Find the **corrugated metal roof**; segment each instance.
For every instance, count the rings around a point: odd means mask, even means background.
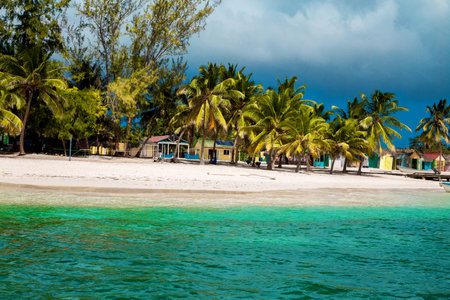
[[[156,143],[161,141],[170,137],[169,135],[164,135],[166,136],[156,136],[152,137],[147,141],[152,142]]]

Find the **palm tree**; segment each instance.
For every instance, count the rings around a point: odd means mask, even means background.
[[[228,124],[229,132],[234,132],[235,133],[233,154],[231,159],[233,164],[237,164],[237,154],[239,147],[239,142],[243,135],[240,129],[246,126],[246,121],[244,116],[244,112],[247,106],[251,103],[253,103],[258,100],[259,97],[262,97],[262,91],[263,89],[261,84],[256,85],[251,79],[252,74],[245,76],[240,70],[236,77],[235,89],[241,92],[244,97],[236,97],[231,100],[231,104],[230,115],[228,119]]]
[[[363,119],[364,119],[368,116],[368,112],[366,110],[367,99],[363,97],[360,102],[356,96],[353,101],[347,100],[347,109],[346,111],[338,107],[333,105],[332,108],[334,110],[334,114],[339,118],[345,120],[355,120],[359,125],[359,131],[365,130],[361,123]],[[363,157],[362,155],[359,162],[359,166],[357,174],[361,175],[362,166],[363,162]],[[347,156],[345,159],[343,172],[346,172],[347,160]],[[369,151],[369,149],[366,150]]]
[[[383,93],[379,91],[375,91],[373,95],[368,99],[365,95],[361,95],[363,101],[366,101],[366,108],[368,116],[363,119],[361,123],[367,131],[367,139],[369,147],[371,151],[378,150],[381,156],[382,150],[382,142],[390,149],[395,149],[393,143],[394,137],[401,138],[401,135],[393,128],[405,129],[411,131],[411,129],[406,125],[402,123],[395,117],[392,115],[400,111],[407,111],[409,110],[405,107],[398,106],[398,100],[394,100],[396,94],[388,93]]]
[[[297,115],[285,122],[283,129],[285,130],[283,141],[283,145],[280,147],[280,151],[285,152],[287,156],[292,154],[298,156],[299,160],[297,161],[296,172],[298,172],[300,168],[300,159],[306,155],[306,161],[307,171],[310,171],[311,165],[310,167],[309,156],[317,157],[321,152],[329,147],[328,141],[324,137],[327,131],[328,125],[324,119],[315,115],[312,111],[311,107],[303,104],[298,111]]]
[[[242,93],[234,89],[235,80],[230,78],[220,82],[220,68],[215,64],[208,63],[208,66],[200,66],[199,71],[200,75],[194,78],[189,84],[182,87],[179,92],[185,94],[189,97],[189,103],[190,115],[189,120],[193,120],[196,128],[202,130],[202,138],[200,158],[200,165],[204,164],[203,156],[205,139],[208,132],[217,132],[221,130],[227,131],[227,123],[224,117],[224,112],[230,108],[230,99],[235,98],[241,98],[245,96]]]
[[[13,97],[16,95],[8,94],[4,90],[0,90],[0,127],[7,133],[15,134],[19,134],[23,126],[22,122],[19,117],[7,109],[9,106],[13,106],[20,107],[22,100],[18,97]]]
[[[345,163],[349,160],[357,161],[359,157],[363,157],[369,143],[364,139],[365,133],[360,126],[358,120],[354,119],[349,119],[335,118],[330,124],[328,135],[328,139],[330,147],[330,154],[332,158],[332,164],[330,170],[330,174],[333,174],[334,164],[337,157],[340,154],[345,156]]]
[[[422,134],[420,135],[420,139],[427,145],[438,144],[440,153],[439,162],[439,170],[441,167],[442,145],[442,140],[446,143],[450,143],[450,134],[449,130],[450,122],[450,105],[446,105],[446,99],[441,99],[438,104],[434,103],[432,107],[428,106],[427,105],[426,112],[430,113],[430,117],[422,119],[416,129],[416,132],[423,130]]]
[[[61,103],[65,100],[59,95],[59,89],[63,89],[67,87],[65,82],[57,77],[60,70],[52,69],[49,62],[50,55],[44,53],[41,47],[36,46],[25,50],[18,54],[17,58],[7,55],[0,55],[0,77],[4,84],[7,92],[23,98],[27,104],[25,114],[22,120],[23,125],[20,132],[20,155],[25,155],[24,144],[24,139],[26,126],[29,116],[32,104],[41,99],[56,116],[62,116],[62,107]]]
[[[255,136],[251,147],[254,153],[264,149],[270,153],[267,167],[270,171],[273,167],[274,159],[280,145],[280,139],[290,118],[295,118],[302,103],[303,91],[293,95],[291,89],[287,88],[277,92],[273,90],[269,90],[254,103],[250,104],[244,112],[244,117],[248,117],[254,121],[254,124],[243,128],[246,131],[253,131]]]

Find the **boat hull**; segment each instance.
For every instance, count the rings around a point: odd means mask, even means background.
[[[446,192],[450,193],[450,182],[441,182],[441,186],[445,189]]]

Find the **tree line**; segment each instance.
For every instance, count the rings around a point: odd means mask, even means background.
[[[342,155],[349,161],[361,163],[365,155],[376,152],[381,154],[383,146],[394,150],[394,138],[401,138],[399,130],[411,130],[395,117],[396,112],[409,110],[399,104],[394,94],[378,91],[369,96],[363,94],[347,102],[347,107],[326,110],[323,104],[304,99],[306,86],[297,86],[297,77],[278,79],[278,86],[264,90],[263,85],[255,83],[245,69],[231,64],[227,66],[210,63],[199,68],[198,75],[185,84],[187,64],[183,59],[191,36],[204,28],[206,19],[221,1],[186,0],[86,0],[73,6],[77,11],[79,24],[70,24],[63,13],[71,5],[69,0],[52,1],[48,0],[30,1],[8,0],[1,19],[0,36],[0,128],[5,132],[20,135],[20,153],[25,154],[25,134],[60,139],[65,148],[65,140],[72,136],[87,143],[93,140],[114,142],[117,151],[119,143],[142,145],[153,135],[178,133],[179,139],[185,137],[190,141],[202,138],[200,161],[202,165],[205,138],[234,140],[232,162],[236,164],[238,151],[243,150],[252,158],[264,150],[268,155],[267,169],[273,169],[277,157],[294,156],[305,159],[308,170],[310,166],[309,159],[328,152],[332,158],[331,173],[336,158]],[[421,133],[414,142],[423,147],[438,147],[442,153],[442,143],[449,143],[449,107],[444,98],[427,109],[431,117],[421,120],[415,131]],[[55,53],[64,59],[54,60]],[[296,170],[300,169],[300,158]]]

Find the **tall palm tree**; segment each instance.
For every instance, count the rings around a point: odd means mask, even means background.
[[[237,159],[240,139],[244,136],[240,129],[246,126],[246,121],[244,116],[244,112],[247,106],[251,103],[253,103],[258,100],[259,97],[262,97],[262,93],[263,89],[261,84],[256,85],[251,79],[252,74],[246,75],[239,71],[236,77],[235,89],[241,92],[244,97],[236,97],[231,100],[231,104],[230,115],[228,118],[228,124],[229,132],[234,132],[235,136],[234,141],[234,145],[233,154],[231,159],[233,163],[237,163]]]
[[[334,164],[336,159],[340,154],[345,156],[345,164],[348,160],[355,161],[359,160],[358,157],[363,157],[368,147],[368,142],[364,139],[365,133],[360,126],[358,120],[354,119],[349,119],[335,118],[330,124],[328,135],[328,139],[330,147],[330,154],[332,158],[332,164],[330,170],[330,174],[333,174]]]
[[[332,108],[336,116],[341,119],[346,120],[356,120],[359,126],[359,131],[365,130],[364,126],[361,124],[362,120],[366,118],[368,115],[367,109],[366,111],[367,98],[362,98],[360,102],[356,96],[353,101],[347,100],[347,109],[345,110],[333,105]],[[358,172],[356,173],[361,176],[362,171],[362,167],[364,156],[360,157]],[[345,159],[343,172],[346,172],[347,160],[347,156]],[[366,151],[369,151],[368,147]]]
[[[64,89],[67,87],[65,82],[58,78],[61,70],[52,69],[49,62],[50,55],[45,53],[41,47],[35,46],[35,47],[27,49],[18,54],[17,58],[7,55],[0,55],[0,78],[3,82],[8,93],[14,94],[23,98],[27,102],[25,114],[22,120],[23,125],[20,132],[20,155],[25,155],[24,144],[24,140],[26,125],[29,117],[31,106],[39,100],[43,101],[52,112],[57,116],[62,116],[62,107],[61,103],[65,100],[59,94],[59,89]]]
[[[281,145],[280,140],[289,119],[295,118],[302,103],[303,91],[293,95],[289,87],[280,93],[274,90],[267,90],[263,97],[260,97],[257,102],[250,104],[244,112],[244,117],[248,117],[254,121],[254,124],[243,128],[246,131],[253,131],[256,136],[252,143],[252,151],[257,152],[263,149],[269,152],[269,157],[267,167],[270,171],[273,167],[274,159],[278,149]]]
[[[437,144],[439,148],[440,153],[439,162],[439,170],[441,167],[442,145],[443,140],[446,144],[450,143],[450,133],[449,129],[450,123],[450,105],[446,105],[446,99],[441,99],[438,104],[434,103],[432,107],[428,106],[427,105],[426,112],[430,113],[430,117],[422,119],[416,129],[416,132],[423,130],[422,134],[420,135],[420,139],[427,145]]]
[[[361,95],[362,99],[366,102],[366,108],[368,116],[363,119],[360,123],[367,129],[367,138],[368,144],[372,152],[373,151],[378,150],[381,156],[382,150],[382,142],[390,149],[396,149],[393,143],[394,137],[401,138],[401,135],[393,128],[411,130],[408,126],[402,123],[395,117],[392,115],[400,111],[407,111],[409,110],[405,107],[398,106],[398,100],[394,100],[396,94],[388,93],[383,93],[379,91],[375,91],[373,95],[368,99],[365,95]]]
[[[230,99],[235,98],[241,98],[245,96],[242,93],[234,89],[235,81],[232,77],[220,82],[220,68],[215,64],[208,63],[208,66],[200,66],[199,71],[200,75],[196,77],[187,85],[181,87],[179,93],[186,94],[189,98],[190,120],[194,120],[194,123],[197,129],[202,130],[202,138],[200,158],[200,164],[204,165],[203,153],[204,155],[204,145],[207,133],[216,132],[220,130],[227,131],[227,123],[224,117],[224,112],[230,108]]]
[[[305,156],[306,156],[306,161],[307,171],[310,171],[311,165],[310,167],[309,156],[317,157],[321,152],[329,147],[328,141],[324,138],[327,131],[328,125],[324,119],[315,115],[312,111],[311,107],[303,104],[296,115],[283,124],[283,128],[285,132],[283,139],[283,144],[280,148],[280,151],[285,152],[287,156],[292,154],[298,156],[299,160],[297,161],[296,172],[298,172],[300,168],[300,159]]]

